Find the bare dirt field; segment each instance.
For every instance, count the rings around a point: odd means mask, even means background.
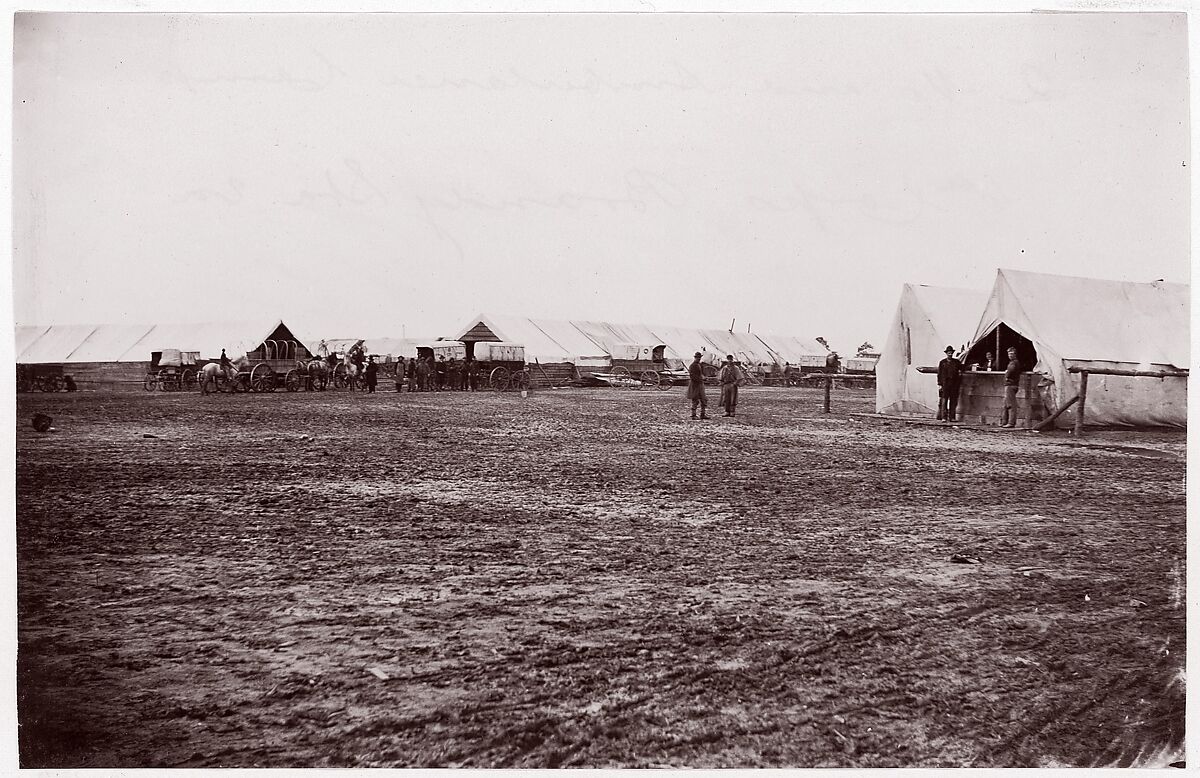
[[[1089,435],[1082,446],[1065,437],[912,426],[850,417],[874,407],[871,391],[840,390],[826,416],[816,390],[744,389],[738,418],[690,422],[681,388],[662,392],[599,389],[512,395],[318,393],[225,396],[120,394],[21,395],[17,411],[18,679],[21,763],[26,767],[403,766],[564,767],[1039,766],[1156,763],[1182,758],[1184,687],[1185,442],[1182,432],[1126,432]],[[28,421],[36,411],[53,415],[56,431],[39,435]]]

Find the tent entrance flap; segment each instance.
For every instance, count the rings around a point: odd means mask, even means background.
[[[1033,342],[1021,335],[1002,322],[973,344],[961,360],[967,370],[987,370],[988,354],[992,355],[992,370],[1003,371],[1007,365],[1007,349],[1011,347],[1016,348],[1019,360],[1024,370],[1032,370],[1038,361],[1037,351]]]

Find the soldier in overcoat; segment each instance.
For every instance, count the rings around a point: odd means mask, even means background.
[[[689,374],[687,390],[687,397],[691,402],[691,419],[696,419],[698,406],[700,411],[699,419],[707,419],[706,410],[707,404],[701,361],[702,356],[701,352],[695,352],[694,360],[689,366],[688,370]]]

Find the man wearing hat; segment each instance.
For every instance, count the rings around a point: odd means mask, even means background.
[[[946,357],[938,364],[939,405],[937,416],[938,420],[948,422],[956,421],[956,413],[961,382],[962,363],[953,356],[955,349],[951,346],[947,346],[945,350]]]
[[[692,419],[696,419],[697,405],[700,409],[700,419],[707,419],[706,410],[706,397],[701,362],[702,352],[695,352],[693,361],[688,367],[689,377],[687,391],[687,396],[692,404]]]
[[[740,370],[736,364],[732,355],[727,355],[726,361],[719,372],[718,379],[721,391],[720,405],[725,409],[725,416],[734,417],[737,403],[739,381],[741,376]]]

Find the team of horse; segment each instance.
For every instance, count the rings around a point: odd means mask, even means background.
[[[358,387],[359,366],[348,352],[340,358],[333,355],[296,361],[296,369],[303,377],[305,389],[311,390],[325,390],[339,371],[346,377],[348,386]],[[226,392],[238,391],[240,378],[238,374],[245,374],[252,365],[246,357],[240,357],[223,366],[220,362],[212,362],[201,367],[197,375],[201,393],[205,395],[215,391]]]

